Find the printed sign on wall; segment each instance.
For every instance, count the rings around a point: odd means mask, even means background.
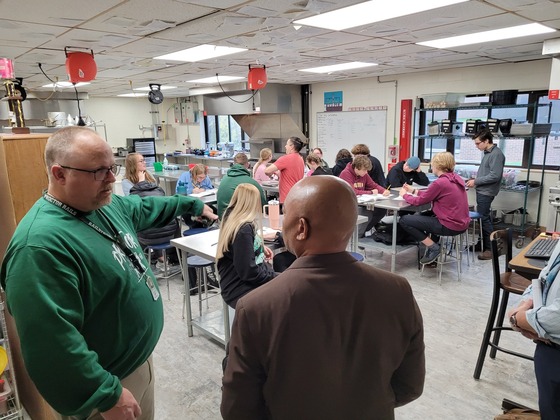
[[[325,111],[329,112],[330,111],[336,112],[338,111],[342,111],[343,99],[343,91],[337,91],[335,92],[324,92],[324,99]]]

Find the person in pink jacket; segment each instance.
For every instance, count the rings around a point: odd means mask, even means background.
[[[379,185],[369,176],[368,171],[372,169],[372,164],[369,158],[364,155],[356,155],[352,162],[347,164],[346,168],[340,173],[340,178],[346,181],[353,189],[356,195],[370,194],[382,194],[386,196],[390,195],[389,190]],[[361,208],[361,214],[368,215],[368,223],[364,232],[359,234],[361,237],[366,236],[371,236],[376,226],[386,214],[386,209],[365,210]]]
[[[403,184],[400,194],[407,203],[417,206],[431,202],[435,217],[417,214],[401,216],[399,223],[403,229],[419,242],[423,243],[427,247],[425,256],[420,260],[420,264],[429,264],[437,259],[442,248],[430,238],[429,234],[452,236],[458,235],[466,230],[470,223],[468,200],[464,181],[460,176],[454,173],[455,163],[453,155],[447,151],[435,155],[431,162],[434,174],[439,177],[426,189],[420,191],[407,184]]]

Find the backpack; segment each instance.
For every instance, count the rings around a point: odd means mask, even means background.
[[[372,235],[373,240],[377,242],[381,242],[387,245],[392,245],[393,231],[393,224],[388,224],[380,223],[376,229],[377,229]],[[403,245],[416,244],[416,240],[409,235],[401,226],[397,224],[397,233],[396,240],[398,245]]]
[[[169,241],[180,235],[179,226],[177,220],[175,219],[165,226],[157,228],[150,228],[137,232],[137,234],[139,241],[142,246],[161,244]],[[146,181],[142,181],[132,186],[130,193],[132,195],[138,195],[142,197],[151,196],[165,196],[165,191],[156,184]]]

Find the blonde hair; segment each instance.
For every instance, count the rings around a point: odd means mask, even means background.
[[[196,164],[190,169],[191,175],[193,180],[195,180],[198,175],[202,174],[207,175],[208,171],[207,167],[205,165],[201,164]]]
[[[131,153],[126,156],[125,162],[125,174],[124,178],[128,179],[131,183],[136,184],[139,182],[138,169],[138,163],[137,158],[138,156],[143,157],[140,153]],[[146,181],[153,183],[157,183],[155,179],[148,171],[145,171],[145,177]]]
[[[237,186],[231,199],[230,203],[224,213],[220,228],[216,258],[221,259],[229,249],[230,244],[232,244],[240,228],[245,224],[250,223],[258,234],[260,234],[262,240],[262,212],[260,192],[253,184],[243,183]]]
[[[440,152],[433,156],[431,163],[433,167],[443,172],[449,173],[454,171],[455,165],[455,160],[453,154],[449,152]]]
[[[253,177],[256,172],[258,167],[267,160],[272,157],[272,150],[269,148],[263,148],[260,152],[260,157],[253,169]]]

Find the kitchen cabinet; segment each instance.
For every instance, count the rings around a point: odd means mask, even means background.
[[[48,184],[47,172],[44,161],[44,151],[49,134],[27,134],[23,135],[0,135],[0,226],[0,255],[4,255],[5,251],[17,224],[41,195]],[[10,346],[12,359],[10,372],[17,381],[17,391],[30,417],[34,419],[47,420],[54,419],[52,411],[46,402],[41,397],[28,375],[23,363],[19,341],[13,318],[5,310],[1,317],[3,330]]]
[[[439,108],[416,108],[414,115],[414,150],[424,150],[423,161],[430,160],[434,153],[446,150],[455,154],[458,165],[466,161],[464,157],[459,155],[461,150],[461,141],[466,139],[470,141],[475,133],[465,133],[467,124],[465,120],[474,117],[480,119],[483,125],[488,119],[502,119],[506,118],[519,119],[519,115],[525,113],[527,121],[532,124],[525,134],[503,134],[499,132],[494,132],[495,142],[504,151],[509,145],[523,150],[523,156],[516,168],[524,168],[526,172],[525,185],[502,185],[502,191],[519,196],[519,207],[526,209],[529,198],[533,201],[534,197],[529,196],[538,194],[538,205],[535,226],[539,226],[544,176],[544,164],[536,171],[533,167],[533,160],[536,139],[544,139],[543,161],[545,163],[548,144],[548,132],[551,128],[546,124],[536,124],[545,121],[550,124],[550,116],[551,104],[535,104],[509,105],[464,104],[464,106]],[[525,230],[527,223],[527,212],[521,214],[521,226],[514,226],[520,233],[519,239],[515,246],[523,247]],[[434,130],[434,121],[451,120],[451,133],[443,133],[439,130]],[[534,182],[530,182],[531,172],[540,174],[540,184],[536,187]],[[466,163],[479,165],[480,161],[476,162],[469,160]]]

